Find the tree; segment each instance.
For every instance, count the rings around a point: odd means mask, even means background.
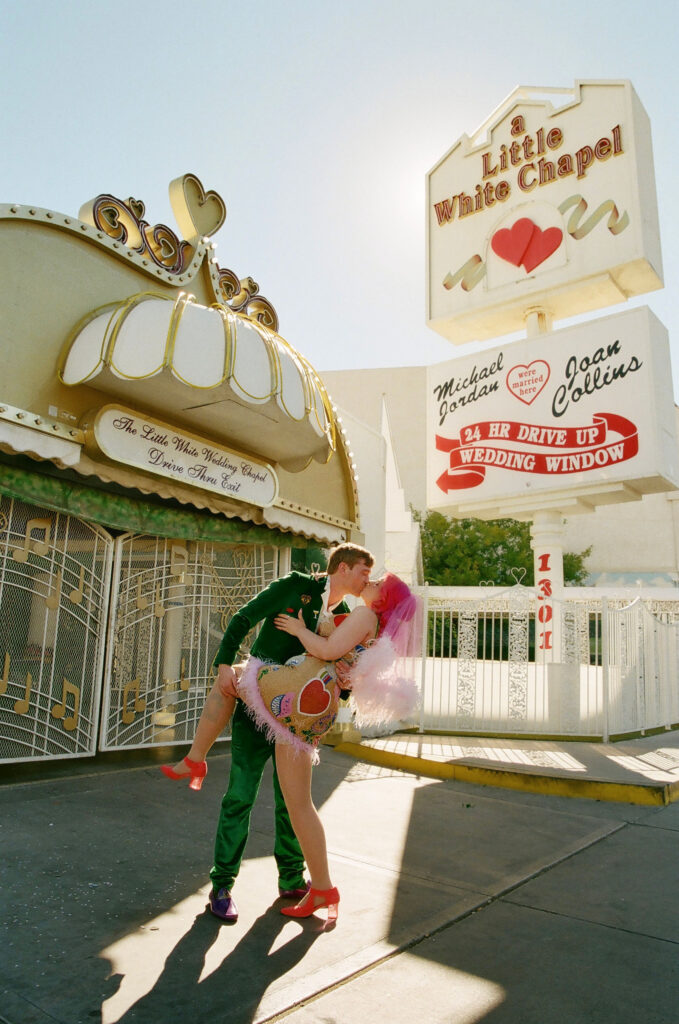
[[[484,582],[491,582],[496,586],[510,586],[516,583],[522,568],[525,572],[520,581],[527,586],[532,586],[534,581],[533,562],[529,524],[509,519],[486,521],[474,519],[450,519],[438,512],[419,513],[413,509],[413,516],[420,525],[425,580],[431,585],[448,586],[477,586]],[[574,585],[580,585],[588,575],[584,563],[591,552],[590,548],[578,553],[564,553],[564,583]]]

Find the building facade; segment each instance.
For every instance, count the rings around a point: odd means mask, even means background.
[[[362,540],[356,476],[345,431],[322,381],[307,360],[279,335],[277,314],[255,282],[217,264],[211,239],[225,218],[224,202],[189,173],[171,184],[170,196],[180,232],[147,221],[142,201],[101,194],[73,216],[33,206],[0,205],[0,331],[0,762],[80,756],[98,751],[189,741],[211,680],[214,654],[231,613],[290,565],[293,550]]]

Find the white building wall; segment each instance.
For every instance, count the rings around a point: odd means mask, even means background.
[[[347,434],[357,468],[360,523],[365,537],[365,546],[374,554],[376,570],[392,570],[410,584],[422,584],[423,576],[419,526],[414,522],[410,511],[408,495],[400,477],[400,458],[396,456],[390,415],[386,403],[379,395],[373,396],[362,381],[362,373],[356,373],[355,387],[350,380],[344,388],[339,381],[325,380],[331,399],[337,407]],[[405,438],[406,430],[401,422],[401,433]],[[348,397],[350,409],[342,403]],[[424,476],[421,486],[424,494]]]
[[[350,448],[357,468],[360,527],[365,537],[364,544],[374,556],[376,569],[381,569],[385,564],[385,534],[386,480],[386,444],[380,431],[356,418],[351,412],[341,407],[334,394],[330,392],[331,397],[336,406],[347,433]]]
[[[382,426],[382,399],[385,404],[401,483],[407,502],[421,512],[426,506],[426,419],[425,412],[426,366],[340,371],[325,371],[321,376],[335,404],[350,413],[358,420],[380,433]]]

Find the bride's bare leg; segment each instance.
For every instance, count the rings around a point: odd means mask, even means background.
[[[312,800],[311,791],[312,759],[310,754],[299,752],[291,745],[283,742],[277,742],[275,747],[277,773],[293,827],[298,839],[310,873],[312,886],[317,889],[326,890],[332,887],[329,872],[325,834],[323,826]]]
[[[188,759],[194,761],[204,761],[209,750],[231,719],[235,706],[235,697],[226,691],[229,685],[220,672],[207,698],[197,726],[192,745],[187,755]],[[174,765],[174,770],[179,774],[189,774],[189,770],[182,759]],[[220,665],[220,670],[229,667]]]

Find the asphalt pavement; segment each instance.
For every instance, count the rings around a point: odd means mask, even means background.
[[[0,1020],[5,1024],[246,1024],[283,1019],[293,1024],[629,1024],[676,1024],[679,1019],[679,803],[675,803],[679,733],[646,738],[632,760],[616,765],[631,775],[607,779],[568,743],[551,750],[563,771],[546,771],[543,741],[473,741],[450,737],[390,737],[324,749],[314,776],[314,796],[327,830],[333,880],[342,892],[338,925],[327,930],[321,915],[299,922],[281,916],[273,856],[273,793],[268,769],[255,807],[244,865],[234,890],[241,916],[235,925],[221,924],[206,908],[214,828],[229,767],[228,744],[217,748],[201,793],[165,779],[148,753],[28,766],[0,766]],[[624,799],[531,790],[532,778],[566,778],[574,763],[584,764],[579,780],[652,788],[653,800]],[[435,773],[442,767],[490,769],[497,757],[496,786]],[[504,782],[516,774],[529,780],[524,788]],[[668,778],[646,778],[654,763]]]

